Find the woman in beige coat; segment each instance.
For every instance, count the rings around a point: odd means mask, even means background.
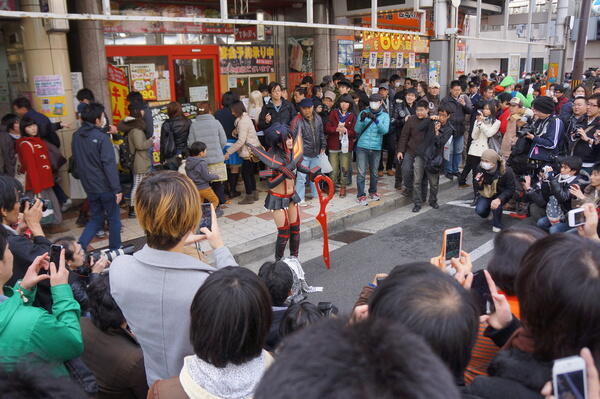
[[[259,147],[261,146],[252,120],[246,111],[245,107],[241,101],[237,101],[232,104],[230,109],[236,118],[235,125],[236,127],[232,135],[237,136],[237,141],[228,148],[225,155],[225,161],[232,154],[236,152],[243,160],[241,168],[241,172],[244,183],[246,194],[245,198],[238,203],[243,204],[251,204],[258,200],[258,192],[256,188],[255,173],[255,164],[250,158],[251,152],[246,144],[249,144]]]

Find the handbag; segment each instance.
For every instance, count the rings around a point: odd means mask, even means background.
[[[48,142],[44,142],[47,146],[49,156],[52,170],[55,172],[59,170],[63,165],[67,163],[67,159],[61,154],[59,149],[53,144]]]

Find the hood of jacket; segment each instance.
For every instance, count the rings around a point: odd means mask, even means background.
[[[102,134],[101,130],[100,128],[88,122],[83,122],[81,126],[78,130],[78,134],[79,134],[84,137],[88,137],[94,133],[96,133],[101,132]]]
[[[205,159],[203,158],[189,156],[189,157],[186,158],[186,167],[193,169],[197,167],[196,166],[202,163],[207,163]]]
[[[127,134],[128,133],[132,130],[135,129],[145,130],[145,124],[143,120],[141,119],[137,119],[130,116],[126,116],[123,120],[119,122],[118,129],[123,132]]]
[[[501,81],[500,86],[504,87],[505,88],[511,85],[517,84],[514,78],[510,76],[507,76]]]
[[[202,121],[212,120],[216,120],[216,118],[211,114],[201,114],[196,116],[195,120]]]

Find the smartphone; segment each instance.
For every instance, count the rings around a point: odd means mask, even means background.
[[[378,286],[386,279],[384,278],[378,278],[376,279],[377,285]]]
[[[480,310],[480,314],[483,315],[494,313],[495,308],[492,296],[485,274],[483,270],[479,270],[473,274],[473,281],[471,287],[471,292],[474,296],[478,305]]]
[[[462,240],[463,230],[460,226],[455,228],[445,230],[443,234],[443,254],[446,266],[450,265],[450,260],[453,258],[458,258],[462,249]]]
[[[555,399],[567,399],[574,398],[587,399],[587,387],[585,361],[579,356],[572,356],[566,358],[558,359],[554,361],[552,372],[553,391]]]
[[[582,208],[575,208],[577,209],[573,209],[568,212],[568,221],[569,227],[576,227],[585,224],[585,218],[584,209]]]
[[[61,245],[56,245],[52,244],[50,249],[50,253],[49,255],[50,259],[49,261],[50,263],[54,263],[57,270],[60,264],[60,255],[63,248],[63,246]],[[50,274],[50,269],[48,269],[47,274]],[[45,272],[45,269],[41,271]]]
[[[211,203],[204,203],[201,205],[202,209],[202,214],[200,223],[199,228],[199,230],[204,227],[208,228],[210,231],[212,228],[212,220]],[[200,234],[204,234],[202,233],[200,232]]]

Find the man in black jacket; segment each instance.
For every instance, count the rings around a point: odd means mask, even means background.
[[[33,109],[29,100],[24,97],[19,97],[12,102],[13,111],[21,118],[26,117],[33,119],[38,126],[38,136],[48,142],[59,148],[61,144],[56,131],[64,127],[61,122],[52,123],[49,118]]]
[[[600,144],[595,136],[596,131],[600,128],[600,95],[596,94],[591,96],[587,100],[587,113],[579,119],[570,124],[571,129],[567,131],[570,136],[570,155],[580,157],[582,161],[582,168],[590,175],[593,165],[600,160]],[[573,113],[575,113],[582,98],[578,98],[573,101]]]
[[[33,204],[26,203],[22,218],[19,217],[20,211],[20,199],[23,188],[15,178],[7,176],[0,176],[0,206],[2,227],[8,236],[9,248],[13,255],[13,274],[7,285],[13,286],[18,280],[23,278],[27,270],[36,257],[49,252],[51,243],[45,236],[40,224],[43,206],[39,199]],[[42,307],[51,312],[52,304],[49,280],[44,280],[37,285],[37,293],[34,305]],[[31,238],[27,238],[23,233],[28,229],[31,233]]]
[[[280,123],[289,126],[292,120],[297,114],[297,112],[292,104],[282,97],[282,86],[277,82],[271,82],[269,85],[269,91],[271,98],[270,102],[262,107],[259,117],[258,126],[259,130],[264,130],[276,123]]]
[[[87,104],[81,116],[84,125],[73,135],[72,150],[75,172],[78,176],[88,197],[91,217],[79,239],[80,244],[86,250],[93,237],[103,224],[105,213],[109,224],[109,246],[112,251],[121,247],[120,227],[121,228],[119,203],[122,197],[114,150],[108,134],[104,133],[101,129],[105,124],[104,115],[104,107],[97,103]]]
[[[445,98],[441,100],[440,105],[447,109],[451,112],[451,122],[455,130],[453,137],[452,146],[450,153],[450,158],[446,165],[446,177],[452,180],[454,176],[458,177],[459,173],[458,169],[460,165],[464,146],[465,119],[465,115],[472,113],[472,105],[468,96],[462,93],[460,81],[456,80],[451,82],[449,94]]]

